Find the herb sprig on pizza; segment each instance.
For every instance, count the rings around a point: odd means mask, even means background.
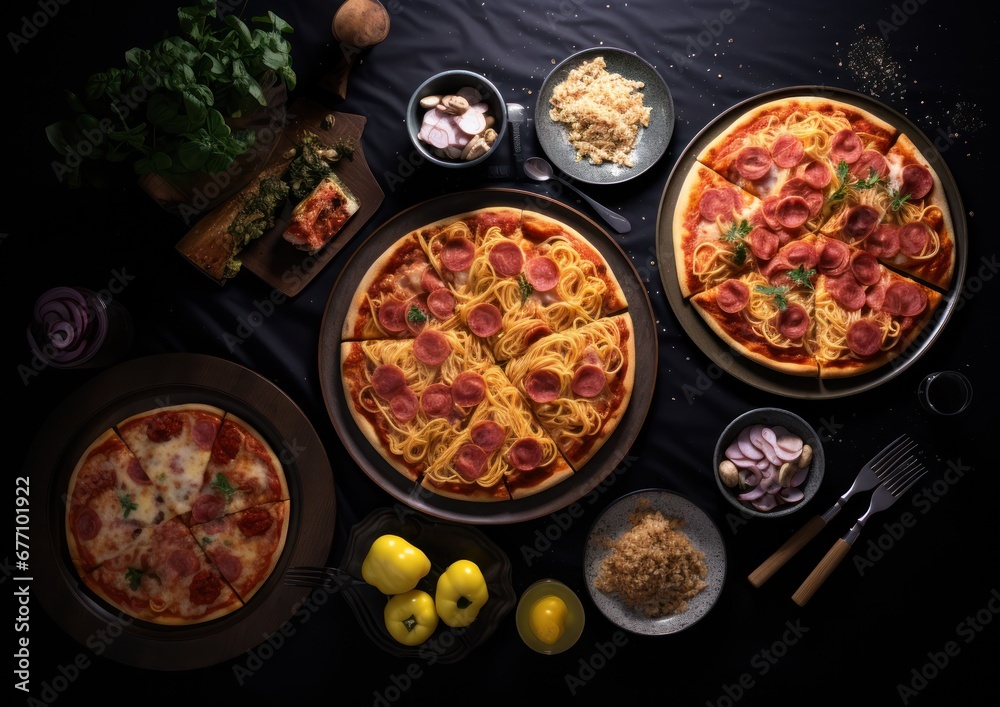
[[[354,421],[377,453],[415,486],[458,500],[492,502],[523,498],[544,491],[569,478],[593,457],[625,416],[634,380],[635,352],[626,295],[604,256],[584,235],[564,223],[540,213],[505,207],[489,207],[441,219],[409,232],[387,249],[367,270],[345,316],[341,348],[341,374],[346,401]],[[536,379],[524,380],[526,370],[550,380],[540,388]],[[567,359],[552,359],[560,351]]]
[[[721,128],[695,156],[695,162],[681,184],[672,220],[673,245],[680,293],[722,340],[756,363],[791,375],[841,379],[873,371],[903,353],[934,315],[954,277],[956,259],[953,220],[941,178],[904,131],[863,108],[830,98],[802,96],[776,99],[749,109]]]

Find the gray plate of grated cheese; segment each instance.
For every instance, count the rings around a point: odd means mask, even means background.
[[[587,588],[594,603],[604,616],[622,629],[641,635],[663,635],[676,633],[691,626],[707,614],[719,598],[726,578],[727,562],[725,545],[718,527],[706,513],[687,498],[666,490],[648,489],[629,493],[613,503],[601,513],[590,532],[584,549],[584,572]],[[667,535],[682,534],[679,542],[664,541],[664,532],[651,528],[647,533],[633,517],[635,513],[655,515],[653,522],[662,528],[665,519],[683,521],[679,528],[672,523]],[[649,572],[655,556],[668,577],[685,576],[686,582],[671,581],[654,589],[655,579],[645,586],[641,582],[642,571]],[[677,603],[677,594],[683,599],[682,608],[673,608],[663,615],[646,615],[641,606],[660,606],[653,614],[660,614],[662,608]],[[621,552],[617,562],[609,558],[617,549]],[[609,591],[607,584],[620,585],[620,591]],[[701,588],[691,595],[691,589],[700,581]],[[607,573],[602,573],[602,565],[608,562]]]
[[[538,139],[547,157],[563,175],[580,182],[595,184],[619,183],[636,177],[650,169],[666,151],[674,130],[675,114],[672,96],[665,82],[653,66],[643,59],[626,50],[607,47],[598,47],[577,52],[556,65],[544,81],[539,92],[535,108],[534,124]],[[590,93],[592,85],[615,86],[614,82],[608,83],[608,76],[602,74],[602,80],[587,82],[587,86],[575,85],[573,93],[591,96],[592,100],[574,100],[571,106],[559,100],[557,87],[573,80],[570,73],[586,64],[600,58],[604,60],[606,74],[619,75],[627,81],[643,82],[642,88],[637,88],[628,95],[642,94],[642,107],[649,109],[648,126],[640,125],[630,150],[626,150],[629,140],[624,141],[616,153],[632,163],[631,167],[616,163],[610,156],[599,164],[594,164],[584,148],[580,156],[571,138],[569,122],[554,120],[550,114],[554,94],[564,116],[580,120],[585,127],[588,112],[600,109],[595,105],[601,102],[600,90]],[[604,92],[605,101],[621,100],[625,91],[619,84],[617,91]]]

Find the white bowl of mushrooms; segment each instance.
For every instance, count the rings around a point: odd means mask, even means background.
[[[816,493],[824,476],[825,457],[821,439],[810,425],[800,416],[780,408],[759,408],[744,413],[731,422],[719,437],[714,451],[713,472],[718,487],[727,501],[746,515],[765,518],[786,516],[804,506]]]
[[[488,159],[505,134],[507,122],[506,104],[495,85],[483,76],[471,71],[456,69],[439,73],[424,81],[412,94],[407,110],[407,125],[410,138],[417,150],[431,163],[448,168],[465,168],[477,165]]]

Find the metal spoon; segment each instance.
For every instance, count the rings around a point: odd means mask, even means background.
[[[537,181],[555,180],[571,189],[595,209],[617,233],[628,233],[632,226],[626,218],[597,202],[585,194],[569,182],[556,175],[551,164],[543,158],[537,157],[530,157],[523,164],[525,174],[530,178]]]

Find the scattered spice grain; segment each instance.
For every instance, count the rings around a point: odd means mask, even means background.
[[[603,560],[594,582],[596,588],[607,594],[617,594],[626,605],[650,618],[657,618],[686,611],[687,603],[707,586],[706,579],[708,572],[703,553],[695,548],[681,529],[685,524],[684,518],[668,518],[652,507],[647,499],[642,499],[628,516],[632,526],[617,540],[606,539],[606,543],[612,550]]]
[[[626,167],[634,166],[634,149],[637,143],[640,127],[648,127],[652,108],[643,106],[644,95],[638,90],[644,88],[644,82],[627,79],[620,74],[607,72],[605,59],[599,56],[570,71],[566,79],[555,86],[550,101],[550,116],[552,120],[568,124],[568,140],[575,149],[577,162],[587,157],[593,165],[600,165],[607,161]]]

